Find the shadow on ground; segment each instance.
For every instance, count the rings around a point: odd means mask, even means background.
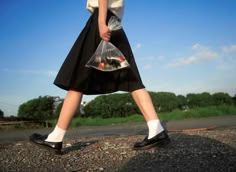
[[[204,171],[202,172],[210,171],[214,172],[223,171],[231,172],[236,171],[236,151],[235,147],[230,146],[221,142],[217,140],[202,136],[194,135],[189,135],[176,133],[171,135],[171,144],[165,147],[153,150],[143,151],[138,154],[138,155],[133,157],[118,170],[120,172],[130,172],[128,171],[142,172],[173,171],[181,171],[179,172],[188,171]]]
[[[99,141],[97,140],[94,140],[90,141],[82,142],[78,142],[71,144],[67,144],[65,148],[63,148],[62,155],[64,155],[74,151],[81,150],[85,149],[86,147],[96,143]]]

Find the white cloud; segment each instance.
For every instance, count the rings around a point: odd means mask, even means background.
[[[228,53],[236,53],[236,45],[230,45],[232,46],[227,46],[223,47],[223,52]]]
[[[231,58],[223,57],[216,67],[218,69],[223,72],[224,71],[228,73],[229,72],[235,73],[236,71],[236,59]]]
[[[1,70],[4,72],[11,73],[15,73],[27,75],[43,75],[49,77],[54,77],[56,76],[58,71],[52,70],[14,70],[6,68]]]
[[[220,59],[218,64],[217,69],[220,69],[222,71],[231,72],[235,73],[236,71],[236,45],[231,45],[229,46],[224,46],[222,49],[222,58]]]
[[[51,70],[47,70],[49,71],[45,71],[45,74],[49,77],[56,77],[56,76],[58,72],[59,71]]]
[[[21,70],[23,71],[19,71],[22,73],[32,75],[43,75],[49,77],[55,77],[57,73],[57,71],[51,70]]]
[[[166,59],[166,57],[161,55],[160,57],[159,55],[157,59],[160,61],[162,61]]]
[[[153,63],[158,62],[162,62],[166,60],[167,58],[164,56],[147,56],[145,57],[146,56],[137,58],[139,61],[140,62],[144,63],[142,62],[146,63],[145,62]]]
[[[151,64],[147,64],[142,67],[146,70],[148,70],[152,69],[152,65]]]
[[[217,59],[219,56],[219,54],[218,53],[211,50],[207,47],[199,44],[194,44],[192,47],[193,53],[194,54],[188,57],[185,57],[178,59],[173,62],[168,64],[167,66],[170,67],[174,67],[186,65],[194,64],[206,61]]]
[[[142,48],[142,44],[141,43],[137,43],[132,49],[133,53],[134,52],[139,49]]]
[[[192,47],[193,50],[204,50],[208,49],[208,48],[197,43],[198,44],[194,44]]]
[[[142,46],[141,42],[140,44],[139,42],[137,45],[136,43],[135,49],[140,49]]]

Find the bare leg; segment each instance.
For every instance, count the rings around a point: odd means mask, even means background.
[[[159,119],[154,107],[150,96],[146,89],[138,89],[140,90],[136,90],[131,93],[133,97],[133,98],[138,106],[143,115],[146,120],[148,127],[149,131],[148,135],[148,139],[152,138],[156,136],[164,130],[164,129]]]
[[[57,124],[58,127],[62,129],[67,130],[74,115],[81,101],[82,97],[82,93],[77,91],[69,90],[65,98],[60,114]]]
[[[136,90],[131,93],[133,98],[138,106],[143,115],[147,122],[149,121],[158,119],[158,116],[156,112],[151,99],[149,93],[145,90],[147,89],[138,89],[140,90]]]
[[[61,110],[60,115],[58,119],[57,124],[52,132],[48,135],[46,140],[44,141],[51,142],[56,142],[57,145],[58,143],[61,145],[61,143],[63,140],[65,134],[76,111],[81,101],[82,97],[82,93],[77,91],[69,90],[66,96]],[[61,150],[61,146],[58,147],[60,147]]]

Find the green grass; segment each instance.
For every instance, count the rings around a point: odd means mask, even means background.
[[[223,105],[219,106],[213,106],[207,107],[195,108],[190,110],[184,111],[177,110],[172,112],[167,113],[163,113],[159,114],[160,119],[165,121],[178,120],[189,118],[199,118],[215,116],[232,115],[236,115],[236,107],[234,106],[230,106]]]
[[[131,115],[133,116],[126,117],[108,118],[102,119],[104,118],[99,117],[91,118],[92,117],[85,118],[77,117],[73,119],[71,125],[72,127],[81,126],[101,126],[115,124],[130,122],[143,122],[145,121],[143,117],[144,116],[138,115]]]
[[[183,111],[177,110],[172,112],[166,113],[159,113],[159,118],[163,121],[180,120],[190,118],[199,118],[215,116],[230,115],[236,115],[236,106],[226,106],[223,105],[219,106],[214,106],[201,108],[197,108],[185,111]],[[86,118],[76,117],[72,120],[71,125],[71,127],[84,126],[101,126],[115,124],[130,122],[145,122],[145,121],[142,115],[136,115],[138,114],[122,118],[123,117],[115,118],[108,118],[104,119],[100,117],[90,118],[92,117]],[[55,125],[55,120],[54,123]]]

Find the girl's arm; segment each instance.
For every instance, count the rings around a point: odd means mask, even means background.
[[[106,23],[107,14],[108,4],[108,0],[98,0],[99,8],[99,13],[98,20],[99,30],[100,36],[104,41],[108,41],[110,40],[110,36],[111,32],[107,26]]]

